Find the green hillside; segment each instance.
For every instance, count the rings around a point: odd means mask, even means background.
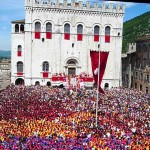
[[[126,22],[124,22],[123,27],[123,49],[122,51],[123,53],[127,51],[126,47],[128,43],[134,43],[137,38],[146,34],[150,34],[150,11],[148,12],[147,12],[141,15],[130,20]]]
[[[0,50],[0,59],[3,58],[10,58],[11,56],[11,51]]]

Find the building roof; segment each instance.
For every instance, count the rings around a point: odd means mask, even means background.
[[[23,20],[17,20],[10,22],[13,23],[24,23],[25,25],[25,19],[21,19]]]
[[[130,54],[136,52],[136,48],[134,49],[133,49],[127,52],[127,54]]]
[[[121,58],[126,58],[127,56],[126,52],[125,54],[124,52],[122,55],[121,53]]]
[[[149,40],[150,38],[150,34],[147,34],[141,37],[137,38],[136,42],[140,41]]]

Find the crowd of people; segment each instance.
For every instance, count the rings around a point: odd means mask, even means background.
[[[0,92],[0,149],[9,150],[132,150],[149,150],[150,145],[149,130],[150,129],[149,112],[150,95],[137,90],[121,88],[123,87],[110,89],[103,94],[99,94],[98,103],[97,116],[96,113],[97,89],[69,89],[44,86],[24,86],[22,85],[18,86],[12,85]]]

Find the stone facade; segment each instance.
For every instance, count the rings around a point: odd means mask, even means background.
[[[136,45],[137,45],[136,52],[136,63],[135,68],[133,74],[134,78],[133,79],[133,87],[137,89],[145,92],[146,93],[150,93],[150,35],[145,35],[145,36],[138,39],[137,38]]]
[[[110,88],[112,87],[116,87],[121,85],[121,62],[122,40],[123,21],[123,17],[125,12],[125,6],[117,4],[116,7],[112,4],[107,5],[103,2],[100,7],[100,5],[96,3],[92,6],[88,1],[85,5],[81,2],[72,1],[69,3],[65,0],[62,2],[56,1],[56,3],[48,1],[29,0],[25,0],[25,20],[15,21],[12,22],[12,66],[11,64],[12,71],[11,82],[15,84],[22,83],[24,82],[26,86],[27,85],[35,84],[36,82],[40,82],[41,85],[46,85],[50,81],[53,74],[58,73],[62,73],[68,74],[72,73],[78,75],[82,72],[86,72],[87,74],[92,75],[90,55],[90,50],[94,50],[109,51],[109,54],[106,68],[102,83],[102,87],[104,87],[105,83],[108,83]]]
[[[128,49],[127,53],[122,54],[122,86],[128,88],[133,88],[133,73],[135,68],[136,52],[136,43],[129,43],[128,45]]]
[[[11,80],[11,76],[10,78],[11,74],[11,63],[9,59],[7,60],[0,60],[0,90],[6,88],[9,84],[10,86]]]

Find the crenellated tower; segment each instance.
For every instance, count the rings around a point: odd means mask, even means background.
[[[121,59],[123,27],[123,19],[125,11],[125,5],[117,4],[116,5],[112,3],[108,4],[104,2],[99,3],[95,2],[94,3],[89,1],[85,2],[72,0],[68,2],[67,0],[57,0],[53,1],[49,0],[25,0],[25,17],[24,48],[24,52],[21,58],[23,61],[24,70],[22,78],[25,82],[26,85],[36,84],[34,83],[39,81],[41,85],[46,85],[46,83],[51,81],[53,74],[63,72],[66,74],[72,73],[78,75],[82,72],[86,72],[87,74],[92,75],[91,62],[89,54],[90,50],[94,50],[109,51],[108,63],[107,64],[106,69],[102,83],[102,87],[109,84],[109,87],[115,87],[121,85]],[[18,76],[14,72],[12,79],[13,83]],[[20,57],[18,59],[16,58],[13,64],[16,64]],[[14,44],[14,52],[16,46]],[[14,65],[14,69],[16,66]]]
[[[87,1],[85,4],[83,1],[76,2],[75,0],[71,0],[71,3],[68,3],[67,0],[63,0],[63,2],[62,2],[58,0],[55,1],[55,2],[48,0],[25,0],[25,5],[26,9],[28,7],[38,7],[40,10],[40,8],[47,9],[51,8],[56,9],[60,8],[63,9],[72,9],[81,10],[88,11],[86,10],[93,11],[99,11],[105,13],[103,12],[108,13],[120,13],[124,14],[125,12],[125,5],[121,5],[119,4],[113,5],[113,3],[107,4],[104,2],[103,1],[101,5],[100,5],[96,2],[94,2],[94,6],[91,2]]]

